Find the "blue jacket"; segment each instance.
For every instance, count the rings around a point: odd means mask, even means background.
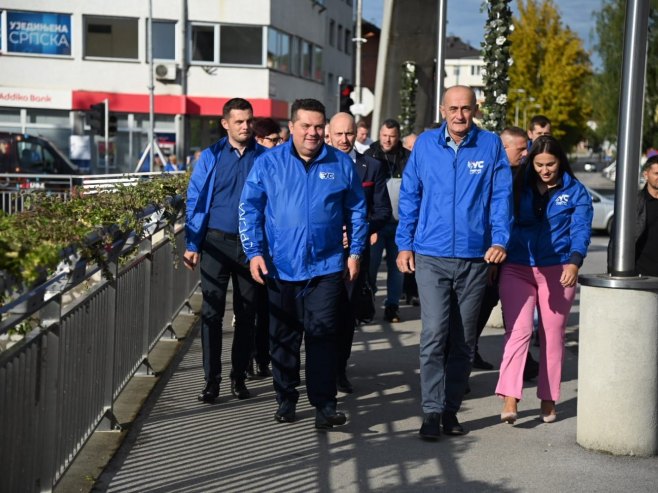
[[[445,122],[440,128],[424,132],[418,137],[404,171],[401,184],[399,203],[399,223],[395,239],[399,250],[406,250],[430,256],[454,258],[481,258],[492,244],[507,247],[512,221],[512,181],[510,168],[500,138],[493,133],[480,129],[474,124],[456,152],[445,141]]]
[[[550,198],[543,216],[538,219],[534,211],[533,186],[526,181],[520,196],[517,217],[513,227],[509,245],[507,262],[530,266],[547,266],[564,264],[569,261],[572,253],[577,252],[585,258],[590,241],[593,212],[591,196],[585,187],[576,179],[565,173],[562,177],[562,187]]]
[[[215,181],[216,167],[220,156],[228,139],[224,137],[203,151],[194,167],[188,186],[186,208],[186,249],[195,252],[200,252],[205,236],[213,194],[213,189]],[[256,143],[255,150],[257,157],[268,149]],[[238,211],[236,207],[236,216]]]
[[[367,233],[366,210],[363,190],[355,167],[349,155],[324,144],[307,171],[303,162],[294,151],[292,139],[287,143],[276,147],[258,157],[243,189],[240,207],[240,234],[243,248],[249,259],[258,256],[264,256],[268,269],[269,275],[284,280],[299,281],[342,271],[345,266],[342,238],[343,224],[347,225],[350,242],[350,253],[359,254],[363,251]]]

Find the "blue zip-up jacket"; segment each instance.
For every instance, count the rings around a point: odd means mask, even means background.
[[[193,170],[188,186],[186,208],[186,249],[193,252],[200,252],[205,235],[209,216],[209,212],[212,201],[216,170],[220,155],[228,141],[226,136],[209,147],[203,150]],[[256,157],[263,153],[268,149],[256,143],[255,148]],[[236,216],[238,212],[236,203]]]
[[[525,183],[520,198],[518,209],[518,216],[515,220],[509,244],[507,262],[530,266],[547,266],[567,264],[573,253],[579,253],[584,259],[590,242],[593,211],[591,196],[585,187],[576,179],[565,173],[562,177],[562,187],[550,198],[544,214],[540,219],[535,214],[533,202],[533,184]]]
[[[482,258],[491,244],[507,247],[512,221],[512,180],[510,168],[500,138],[495,134],[473,126],[455,153],[445,140],[445,122],[440,128],[424,132],[418,137],[404,171],[401,184],[399,203],[399,223],[396,235],[396,242],[399,250],[413,251],[424,255],[451,258]]]
[[[264,256],[269,275],[283,280],[300,281],[341,271],[346,267],[342,242],[343,224],[347,225],[350,242],[350,253],[360,254],[364,249],[367,232],[366,209],[364,195],[359,176],[349,155],[324,144],[307,171],[303,162],[294,150],[291,138],[288,143],[275,147],[257,159],[243,189],[240,207],[240,235],[244,251],[248,258]]]

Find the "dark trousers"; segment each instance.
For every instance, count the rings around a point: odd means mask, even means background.
[[[335,376],[336,354],[336,333],[340,310],[339,305],[344,288],[343,272],[317,277],[307,281],[298,282],[268,279],[268,293],[270,305],[270,336],[273,380],[278,402],[298,403],[299,393],[296,388],[300,383],[300,350],[302,340],[304,337],[306,354],[306,370],[305,374],[309,401],[316,408],[336,407],[336,381]]]
[[[267,367],[270,362],[269,322],[269,306],[267,290],[265,287],[259,285],[257,289],[258,291],[258,297],[255,332],[255,338],[254,359],[259,366]]]
[[[478,345],[479,339],[493,310],[498,303],[499,299],[498,284],[497,279],[492,286],[487,284],[484,293],[483,298],[478,317],[477,324],[476,346],[476,351],[478,351]]]
[[[236,236],[216,230],[208,229],[201,251],[201,284],[203,297],[201,334],[204,375],[207,382],[221,382],[221,372],[222,331],[229,280],[233,282],[233,305],[236,321],[231,356],[232,367],[231,378],[244,378],[253,346],[254,329],[257,298],[257,284],[251,278],[242,247]]]
[[[368,268],[370,260],[370,250],[368,245],[364,251],[360,263],[360,270],[357,279],[353,282],[346,282],[340,304],[341,315],[342,323],[338,326],[337,343],[337,375],[346,373],[347,362],[351,354],[352,347],[356,324],[356,318],[354,314],[353,304],[355,303],[354,294],[358,292],[363,283],[368,282],[369,271]]]

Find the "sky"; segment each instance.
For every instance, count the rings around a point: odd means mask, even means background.
[[[486,12],[479,12],[483,0],[447,0],[447,10],[448,18],[446,31],[448,35],[456,35],[476,48],[480,48],[480,44],[483,40],[484,25],[487,18]],[[595,23],[591,13],[601,8],[602,0],[553,0],[560,12],[563,24],[569,26],[583,41],[585,48],[590,52],[593,43],[592,34]],[[363,0],[363,18],[381,27],[384,0]],[[513,0],[510,4],[514,15],[517,15],[516,0]],[[597,62],[596,57],[592,57],[592,61],[596,66]],[[429,2],[437,0],[425,0]]]

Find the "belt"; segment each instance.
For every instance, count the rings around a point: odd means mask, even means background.
[[[208,228],[208,233],[212,233],[214,235],[219,237],[220,238],[233,241],[238,241],[239,237],[239,235],[235,233],[230,233],[219,230],[218,229]]]

